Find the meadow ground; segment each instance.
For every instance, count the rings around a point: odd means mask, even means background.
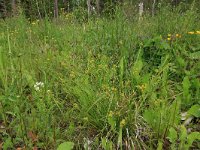
[[[56,21],[43,20],[29,21],[22,16],[0,21],[0,149],[61,149],[91,149],[159,149],[179,149],[200,148],[200,124],[199,120],[200,114],[200,22],[199,13],[195,8],[182,12],[166,7],[153,17],[145,14],[141,20],[136,16],[131,19],[120,10],[115,17],[92,18],[86,21],[79,20],[72,14],[63,15]]]

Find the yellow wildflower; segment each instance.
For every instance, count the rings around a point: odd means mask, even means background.
[[[180,34],[176,34],[177,39],[178,38],[181,38],[181,35]]]
[[[118,90],[114,87],[113,87],[110,89],[114,92],[116,92]]]
[[[120,93],[121,97],[123,97],[124,99],[125,95],[122,91],[122,93]]]
[[[114,113],[112,112],[114,111],[110,111],[108,115],[110,117],[112,117]]]
[[[75,78],[75,73],[72,71],[71,70],[70,76],[71,78]]]
[[[168,37],[171,37],[171,34],[168,34]]]
[[[34,25],[37,23],[35,22],[30,23],[33,25]]]
[[[190,31],[192,32],[188,32],[188,34],[194,34],[196,32]]]
[[[126,122],[125,119],[122,119],[120,122],[120,126],[121,128],[125,126]]]
[[[168,41],[172,40],[170,39],[172,38],[167,38]]]
[[[141,85],[137,87],[143,92],[146,88],[146,85],[144,84]]]
[[[196,34],[200,34],[200,31],[196,31]]]
[[[88,121],[88,117],[84,117],[83,119],[84,121]]]

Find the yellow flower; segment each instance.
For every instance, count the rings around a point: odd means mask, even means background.
[[[168,37],[171,37],[171,34],[168,34]]]
[[[83,119],[84,121],[88,121],[88,117],[84,117]]]
[[[141,85],[137,87],[143,92],[146,88],[146,85],[144,84]]]
[[[114,92],[116,92],[118,90],[114,87],[113,87],[110,89]]]
[[[70,76],[71,78],[75,78],[75,73],[72,71],[71,70]]]
[[[120,93],[121,97],[123,97],[124,99],[125,95],[122,91],[122,93]]]
[[[120,126],[121,128],[125,126],[126,122],[125,119],[122,119],[120,122]]]
[[[172,38],[167,38],[168,41],[172,40],[170,39]]]
[[[114,113],[112,112],[114,111],[110,111],[108,115],[110,117],[112,117]]]
[[[30,24],[34,25],[37,23],[33,22]]]
[[[178,38],[181,38],[181,35],[180,34],[176,34],[177,39]]]
[[[196,31],[196,34],[200,34],[200,31]]]
[[[192,32],[188,32],[188,34],[194,34],[196,32],[190,31]]]

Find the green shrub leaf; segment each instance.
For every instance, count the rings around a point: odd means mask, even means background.
[[[197,105],[193,105],[188,111],[189,114],[194,116],[198,118],[200,117],[200,105],[196,104]]]
[[[65,142],[61,144],[60,144],[57,149],[58,150],[72,150],[74,146],[74,143],[72,142]]]
[[[169,133],[168,138],[170,141],[171,142],[173,143],[174,142],[177,140],[177,131],[173,128],[172,127],[169,129]]]

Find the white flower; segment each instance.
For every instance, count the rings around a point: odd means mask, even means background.
[[[40,89],[44,87],[44,83],[42,82],[36,82],[34,86],[34,87],[36,91],[40,91]]]
[[[183,120],[183,121],[187,119],[187,114],[188,116],[187,112],[183,112],[182,114],[181,112],[181,120]]]

